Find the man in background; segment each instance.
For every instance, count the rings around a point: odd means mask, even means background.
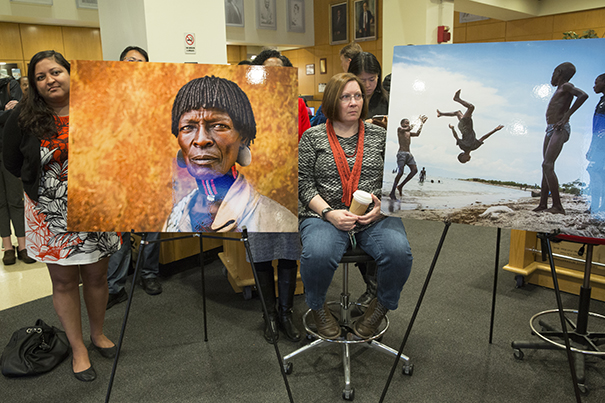
[[[126,279],[131,262],[131,251],[132,245],[130,232],[122,233],[122,245],[120,250],[111,256],[108,265],[108,274],[107,274],[109,290],[109,295],[106,310],[117,304],[126,301],[128,296],[125,290]],[[146,245],[143,249],[143,254],[138,257],[144,259],[143,264],[140,284],[149,295],[156,295],[162,293],[162,286],[158,279],[159,269],[159,262],[160,244],[156,242]],[[129,46],[120,54],[120,61],[135,62],[149,62],[148,53],[142,48],[135,46]],[[157,232],[153,232],[147,234],[147,241],[153,241],[158,240],[161,235]]]

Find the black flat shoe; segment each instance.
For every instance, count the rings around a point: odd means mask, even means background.
[[[117,347],[114,343],[114,346],[107,348],[102,348],[98,346],[97,347],[94,343],[91,336],[91,346],[96,350],[105,358],[114,358],[116,355],[117,351]]]
[[[72,367],[72,371],[76,379],[83,382],[90,382],[95,380],[97,375],[92,365],[89,368],[81,372],[75,373],[77,372],[73,372],[73,368]]]

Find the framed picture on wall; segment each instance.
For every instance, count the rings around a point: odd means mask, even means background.
[[[77,8],[92,9],[98,9],[98,0],[76,0],[76,4]]]
[[[244,0],[225,0],[225,21],[227,26],[245,27],[244,8]]]
[[[307,64],[306,67],[306,75],[314,75],[315,73],[315,64]]]
[[[10,0],[11,2],[20,3],[30,3],[46,5],[53,5],[53,0]]]
[[[277,29],[276,18],[276,0],[256,0],[257,8],[257,29],[266,29],[275,30]]]
[[[330,45],[345,43],[349,42],[348,41],[348,2],[341,2],[343,3],[331,4],[330,7]]]
[[[376,38],[377,21],[376,4],[376,0],[356,0],[354,3],[354,22],[355,32],[354,37],[355,41],[375,40]]]
[[[288,16],[287,31],[292,32],[305,33],[305,4],[304,0],[288,0],[287,14]]]

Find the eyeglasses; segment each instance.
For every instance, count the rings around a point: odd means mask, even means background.
[[[143,60],[140,60],[133,57],[129,57],[129,58],[124,59],[124,61],[129,62],[143,62]]]
[[[354,94],[344,94],[339,97],[342,103],[348,103],[352,100],[359,101],[363,99],[364,97],[362,93],[358,93]]]

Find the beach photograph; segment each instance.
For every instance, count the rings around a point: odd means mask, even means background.
[[[605,198],[599,178],[605,177],[605,147],[597,147],[605,132],[593,134],[593,120],[598,104],[602,107],[603,85],[595,85],[596,78],[604,73],[604,39],[408,46],[395,47],[393,62],[382,197],[382,213],[393,216],[552,233],[556,232],[592,237],[605,237]],[[595,131],[600,127],[595,117]]]

